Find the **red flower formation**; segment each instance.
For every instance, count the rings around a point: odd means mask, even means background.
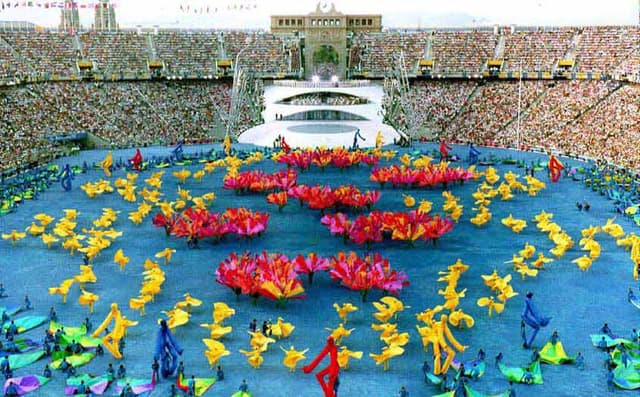
[[[315,253],[310,253],[306,258],[302,255],[299,254],[294,260],[295,270],[300,274],[307,274],[309,286],[313,281],[313,276],[315,272],[324,271],[329,269],[329,261],[325,258],[320,257]]]
[[[285,164],[289,167],[295,167],[303,171],[310,167],[312,164],[322,169],[330,165],[343,169],[358,165],[362,163],[372,166],[378,165],[380,158],[378,155],[370,154],[360,151],[350,151],[340,147],[329,150],[318,148],[314,150],[307,149],[290,152],[279,156],[277,162],[281,164]]]
[[[409,285],[406,274],[391,269],[389,261],[379,254],[369,255],[364,258],[357,256],[355,252],[351,252],[348,254],[341,252],[331,258],[331,265],[330,275],[332,279],[339,281],[346,287],[350,289],[359,291],[364,303],[370,289],[379,289],[388,293],[397,294],[404,287]]]
[[[152,224],[157,227],[161,227],[164,228],[166,235],[169,236],[178,218],[178,215],[174,214],[167,216],[159,212],[152,220]]]
[[[223,213],[212,213],[205,209],[199,209],[190,207],[177,216],[175,222],[171,227],[170,234],[179,237],[186,238],[190,247],[197,247],[199,241],[205,238],[212,238],[216,241],[218,241],[227,234],[235,234],[239,236],[252,237],[259,235],[266,230],[269,216],[267,213],[254,212],[243,208],[232,208],[228,209]],[[163,216],[159,214],[154,219],[154,225],[167,227],[162,222]]]
[[[309,208],[323,211],[332,208],[347,210],[348,209],[359,210],[365,207],[370,208],[380,199],[380,191],[367,191],[363,193],[356,187],[352,185],[348,185],[340,186],[334,190],[328,186],[317,186],[298,185],[288,189],[288,196],[299,199],[302,206],[305,201]]]
[[[233,190],[237,193],[244,193],[248,192],[257,193],[267,192],[277,190],[286,190],[296,185],[297,181],[297,174],[295,170],[289,169],[284,169],[272,174],[267,174],[261,171],[248,171],[240,173],[235,176],[227,176],[224,181],[223,186],[224,189]]]
[[[270,193],[267,197],[267,202],[271,204],[274,204],[278,205],[278,210],[281,211],[283,207],[287,204],[288,200],[288,197],[287,192],[282,191],[284,192]]]
[[[288,299],[304,299],[304,289],[299,279],[295,264],[284,255],[279,253],[271,254],[264,253],[257,255],[251,255],[246,252],[239,257],[233,252],[229,257],[220,263],[216,272],[216,281],[221,284],[233,290],[237,297],[241,294],[245,294],[251,296],[255,303],[260,296],[277,301],[277,306],[283,306]]]
[[[380,183],[381,187],[389,181],[394,187],[400,186],[407,187],[416,187],[420,188],[432,186],[439,184],[447,184],[451,182],[462,182],[474,178],[473,173],[460,167],[456,168],[450,168],[443,162],[438,164],[431,164],[424,168],[419,169],[415,169],[404,166],[393,165],[389,167],[375,168],[372,172],[370,176],[371,181]]]
[[[332,235],[342,235],[345,239],[356,243],[360,245],[365,244],[370,247],[372,243],[381,242],[386,238],[394,240],[406,241],[411,246],[415,240],[435,240],[444,234],[452,230],[454,223],[449,217],[432,216],[418,211],[402,212],[387,212],[373,211],[367,216],[361,215],[351,221],[342,213],[324,215],[320,222],[328,227]]]

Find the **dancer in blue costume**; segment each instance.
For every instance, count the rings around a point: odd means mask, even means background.
[[[358,141],[359,139],[363,141],[367,140],[360,134],[360,130],[358,127],[355,132],[352,146],[352,150],[356,150],[359,148]]]
[[[161,320],[156,342],[154,358],[161,362],[161,373],[164,378],[167,378],[175,373],[178,363],[178,356],[182,355],[183,350],[177,342],[174,337],[165,320]]]
[[[72,184],[71,182],[74,176],[69,164],[66,164],[62,171],[60,175],[60,180],[62,188],[66,191],[70,191],[72,188]]]
[[[525,298],[525,305],[521,316],[524,323],[533,329],[533,331],[527,340],[526,333],[523,333],[523,347],[530,348],[540,328],[548,326],[551,317],[544,317],[540,314],[532,300],[533,296],[533,292],[528,292]]]
[[[171,155],[171,156],[175,158],[176,161],[178,161],[182,160],[183,156],[183,141],[180,141],[174,149],[172,150]]]
[[[475,165],[476,164],[478,160],[478,156],[480,155],[480,151],[479,151],[474,147],[473,143],[470,143],[469,146],[469,162],[471,165]]]

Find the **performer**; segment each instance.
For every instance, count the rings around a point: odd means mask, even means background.
[[[337,347],[332,337],[328,337],[326,346],[310,364],[302,368],[304,373],[308,374],[316,368],[319,363],[323,360],[325,356],[329,355],[330,361],[328,366],[317,373],[316,377],[323,390],[325,397],[335,397],[335,393],[334,389],[336,380],[338,377],[340,368],[337,359]],[[323,378],[328,374],[328,382]]]
[[[72,185],[71,182],[74,177],[74,176],[69,164],[66,164],[62,171],[60,175],[60,180],[62,188],[66,191],[70,191],[72,189]]]
[[[478,160],[478,155],[479,157],[480,153],[474,146],[473,143],[470,143],[469,146],[469,162],[471,165],[475,165],[476,164]]]
[[[229,135],[225,135],[224,142],[223,140],[223,145],[224,151],[226,156],[230,156],[231,152],[231,139]]]
[[[541,328],[547,326],[549,323],[551,318],[547,317],[543,317],[538,311],[532,300],[533,296],[533,292],[528,292],[525,299],[525,306],[522,313],[521,317],[525,324],[533,328],[533,332],[527,341],[525,334],[524,336],[523,347],[527,348],[531,347],[531,345],[540,329]]]
[[[382,148],[384,141],[383,143],[383,139],[381,131],[379,130],[376,135],[375,141],[375,145],[376,149],[380,150]]]
[[[447,144],[445,140],[442,140],[440,144],[439,150],[441,158],[440,160],[442,161],[446,161],[448,159],[449,155],[449,150],[451,150],[453,149],[449,146]]]
[[[286,141],[284,137],[285,136],[282,136],[280,141],[281,147],[287,154],[290,153],[291,149],[291,148],[287,142]]]
[[[550,174],[550,177],[552,182],[558,182],[561,176],[562,170],[564,169],[564,165],[552,154],[550,154],[548,166]]]
[[[135,155],[131,158],[130,157],[129,161],[133,167],[133,169],[140,172],[141,170],[141,165],[143,161],[143,158],[139,148],[137,148],[136,151]]]
[[[358,140],[359,139],[363,141],[367,140],[360,134],[360,130],[361,129],[357,128],[353,139],[352,150],[356,150],[359,149]]]

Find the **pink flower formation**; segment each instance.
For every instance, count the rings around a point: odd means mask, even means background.
[[[330,273],[331,278],[342,283],[341,284],[350,289],[360,291],[364,303],[368,292],[372,289],[377,289],[397,295],[402,288],[409,285],[406,274],[391,269],[389,261],[379,254],[375,254],[362,257],[357,256],[355,252],[346,253],[341,252],[331,258]]]
[[[334,208],[354,209],[371,208],[380,198],[380,191],[367,191],[363,193],[353,185],[345,185],[337,187],[335,190],[328,186],[317,186],[298,185],[288,189],[288,196],[299,199],[301,204],[306,202],[310,209],[322,210]]]
[[[364,300],[370,289],[379,289],[396,295],[404,286],[409,285],[406,274],[391,269],[389,261],[383,258],[379,254],[371,255],[361,258],[353,252],[346,254],[341,252],[329,259],[323,258],[314,253],[305,256],[299,255],[293,260],[280,253],[264,253],[252,255],[246,252],[239,256],[235,253],[231,253],[229,257],[219,263],[216,273],[216,281],[232,290],[238,296],[243,294],[251,296],[255,302],[260,296],[277,301],[278,305],[283,305],[289,299],[304,299],[304,289],[298,277],[302,274],[308,274],[310,282],[313,274],[320,271],[329,271],[331,278],[338,281],[347,288],[360,291]]]
[[[382,186],[389,181],[395,187],[399,186],[406,187],[415,187],[420,188],[455,182],[463,182],[474,178],[473,173],[460,167],[456,168],[451,168],[438,164],[431,164],[425,168],[421,169],[415,169],[404,166],[399,166],[394,164],[388,167],[377,168],[373,170],[370,176],[370,181],[377,182]]]
[[[205,209],[199,209],[190,207],[178,215],[167,218],[161,214],[156,215],[153,221],[154,226],[167,228],[170,227],[170,234],[179,237],[186,238],[190,245],[197,245],[198,241],[207,238],[212,238],[216,241],[220,240],[224,235],[233,234],[250,238],[260,234],[266,230],[269,214],[265,213],[256,212],[243,208],[229,208],[223,213],[210,212]]]
[[[248,192],[257,193],[268,192],[276,190],[286,190],[297,184],[297,174],[295,170],[289,169],[284,169],[272,174],[267,174],[261,171],[246,171],[234,176],[227,176],[224,181],[223,186],[224,189],[233,190],[237,193],[244,193]]]
[[[389,212],[373,211],[367,216],[361,215],[351,221],[343,213],[327,214],[321,219],[321,223],[328,227],[332,235],[341,235],[346,239],[360,245],[365,244],[369,247],[372,243],[381,242],[387,239],[405,241],[411,246],[415,240],[435,240],[453,229],[454,222],[448,217],[433,216],[416,210],[408,212]]]
[[[324,149],[318,148],[314,150],[308,149],[296,151],[281,155],[278,159],[278,163],[285,164],[289,167],[295,167],[303,171],[310,168],[311,164],[323,169],[329,165],[342,169],[358,165],[361,163],[371,166],[377,165],[380,161],[380,157],[376,155],[360,151],[350,151],[343,148]]]

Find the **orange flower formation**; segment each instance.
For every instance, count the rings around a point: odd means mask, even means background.
[[[272,191],[276,189],[285,190],[297,184],[297,173],[293,170],[281,170],[273,174],[267,174],[261,171],[248,171],[232,175],[226,175],[223,185],[223,189],[234,190],[237,194],[250,192],[255,193]]]
[[[213,213],[204,208],[197,208],[189,207],[176,218],[170,222],[159,214],[154,221],[154,225],[158,227],[162,227],[166,230],[170,230],[169,234],[187,239],[188,246],[192,248],[198,247],[199,241],[206,238],[211,238],[216,242],[226,235],[231,234],[235,234],[241,237],[253,238],[260,235],[266,230],[269,214],[265,213],[256,212],[243,208],[229,208],[223,213]]]
[[[271,204],[275,204],[278,205],[278,210],[281,211],[283,207],[287,204],[288,198],[288,196],[286,192],[278,192],[276,193],[272,193],[267,196],[267,202]]]
[[[287,300],[292,298],[299,299],[303,298],[304,289],[299,279],[299,274],[296,270],[296,264],[283,254],[276,253],[270,254],[264,252],[257,255],[244,254],[240,256],[233,253],[226,259],[220,263],[216,272],[216,281],[232,289],[236,295],[244,294],[252,297],[255,303],[260,296],[275,300],[278,306],[284,306]]]
[[[367,216],[361,215],[351,221],[342,213],[325,215],[320,221],[329,228],[331,234],[343,236],[347,240],[360,244],[366,244],[369,248],[373,242],[382,242],[386,237],[395,240],[405,241],[411,246],[417,240],[430,240],[435,242],[439,237],[453,229],[454,222],[448,217],[433,216],[424,212],[415,210],[408,212],[387,212],[373,211]]]
[[[440,184],[445,186],[449,183],[454,182],[463,182],[474,178],[473,170],[466,170],[460,167],[456,168],[449,168],[447,163],[443,162],[438,164],[427,164],[419,169],[410,168],[404,165],[394,165],[387,167],[375,168],[370,175],[370,181],[378,182],[382,188],[386,183],[390,183],[394,187],[412,187],[423,188]]]
[[[289,167],[296,167],[302,172],[314,165],[324,170],[327,166],[331,165],[342,170],[348,168],[361,164],[365,164],[371,166],[376,166],[380,160],[380,155],[373,154],[358,150],[354,151],[350,151],[341,147],[337,147],[332,149],[320,148],[313,149],[298,150],[283,154],[277,157],[276,161]]]
[[[405,286],[409,285],[406,274],[392,269],[388,260],[384,258],[379,254],[369,255],[365,257],[360,257],[354,252],[347,253],[341,252],[332,257],[330,263],[331,269],[329,273],[332,279],[339,281],[345,286],[350,289],[360,291],[363,303],[371,289],[379,289],[389,293],[396,294]]]

